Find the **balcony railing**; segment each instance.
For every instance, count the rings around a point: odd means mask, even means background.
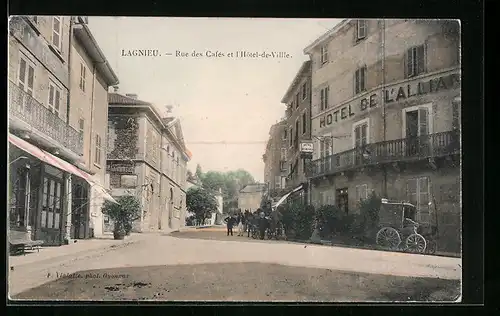
[[[429,158],[441,157],[459,153],[460,149],[459,133],[456,131],[451,131],[410,138],[400,139],[370,144],[315,160],[310,163],[307,169],[307,176],[311,178],[332,174],[370,165],[403,161],[419,160]]]
[[[66,148],[77,154],[81,155],[83,151],[83,140],[81,134],[76,130],[67,124],[60,118],[15,84],[9,80],[9,113],[10,117],[18,119],[22,121],[34,129],[56,141]]]

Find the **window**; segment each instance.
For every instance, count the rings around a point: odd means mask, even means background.
[[[422,136],[427,135],[431,133],[431,114],[432,104],[427,104],[403,109],[403,134],[407,138],[413,138]]]
[[[293,128],[290,128],[290,132],[289,143],[290,148],[293,144]]]
[[[276,189],[280,189],[281,187],[280,188],[281,184],[281,177],[279,176],[275,176],[275,187]]]
[[[83,139],[84,134],[84,130],[85,120],[82,118],[80,118],[79,121],[79,127],[80,137],[82,137]]]
[[[415,205],[417,209],[417,222],[420,222],[426,224],[430,223],[431,219],[431,209],[429,204],[430,200],[430,182],[428,177],[422,177],[420,178],[411,179],[407,181],[407,197],[411,203]]]
[[[368,198],[368,193],[367,184],[362,184],[364,185],[357,185],[356,188],[356,200],[359,201],[364,200]]]
[[[299,108],[300,103],[299,98],[300,94],[301,93],[297,92],[295,100],[295,107],[298,108]]]
[[[329,136],[325,136],[320,142],[320,158],[322,158],[330,156],[332,153],[332,151],[331,140]]]
[[[353,125],[354,135],[354,144],[353,144],[355,148],[365,146],[368,142],[369,144],[369,123],[368,118],[364,120],[360,121]]]
[[[307,129],[307,114],[305,111],[302,115],[302,134],[305,134]]]
[[[348,214],[349,211],[348,206],[348,200],[349,202],[348,195],[348,190],[347,188],[343,188],[341,189],[337,189],[336,191],[336,195],[337,207],[346,214]]]
[[[52,20],[52,27],[53,25],[52,32],[52,45],[58,49],[59,50],[61,50],[61,45],[62,41],[61,36],[62,38],[62,31],[61,33],[62,27],[62,20],[60,16],[54,16]]]
[[[299,130],[299,118],[297,118],[297,120],[295,122],[295,145],[297,149],[298,146]]]
[[[59,89],[56,85],[51,82],[49,82],[49,88],[48,103],[48,107],[50,111],[58,116],[59,116],[60,110],[61,95],[62,95],[61,89]]]
[[[101,138],[99,134],[96,134],[95,137],[95,155],[94,164],[101,166],[102,152],[102,147]]]
[[[407,77],[412,77],[420,75],[426,71],[426,62],[425,45],[420,45],[418,46],[412,47],[407,50],[406,57],[406,71]]]
[[[323,46],[322,45],[320,53],[321,55],[321,63],[322,65],[328,62],[328,49],[327,45]]]
[[[307,97],[307,83],[304,83],[302,86],[302,90],[301,88],[302,94],[302,100],[305,100]]]
[[[367,34],[367,21],[365,20],[358,20],[357,23],[357,40],[360,40],[365,38]]]
[[[285,148],[281,148],[281,160],[286,160],[287,153],[287,149]]]
[[[355,94],[358,94],[364,91],[366,91],[366,66],[364,66],[356,70],[355,75]]]
[[[287,131],[286,127],[283,131],[283,140],[286,140],[287,138]]]
[[[61,224],[62,194],[62,183],[52,178],[45,177],[43,184],[42,204],[41,221],[41,227],[48,228],[59,229]]]
[[[327,109],[328,107],[328,100],[329,90],[329,86],[326,87],[320,90],[320,110],[322,111]]]
[[[285,160],[281,160],[283,161],[280,161],[280,171],[285,172],[283,171],[287,171],[286,170]]]
[[[27,59],[23,57],[20,58],[18,77],[18,84],[21,89],[31,96],[33,96],[34,80],[34,66],[30,63],[29,63]]]
[[[80,79],[79,86],[82,91],[85,92],[86,82],[86,68],[84,64],[82,62],[80,65]]]

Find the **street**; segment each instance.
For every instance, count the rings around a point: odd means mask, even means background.
[[[127,242],[108,240],[104,241],[102,246],[51,259],[42,253],[53,249],[46,249],[21,257],[11,257],[9,276],[10,295],[12,299],[131,300],[233,300],[336,301],[416,301],[428,300],[453,301],[458,299],[460,291],[461,259],[453,258],[396,253],[272,241],[259,241],[237,236],[227,237],[223,230],[189,230],[168,236],[156,234],[133,234]]]

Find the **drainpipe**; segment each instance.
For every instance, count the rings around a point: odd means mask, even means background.
[[[67,125],[69,125],[70,119],[70,104],[71,84],[71,63],[72,51],[73,25],[73,16],[70,16],[69,37],[69,44],[68,48],[69,52],[68,57],[68,82],[67,101],[66,122]]]
[[[387,130],[386,121],[386,114],[385,93],[386,85],[385,62],[385,35],[386,31],[385,18],[382,21],[382,30],[381,34],[382,50],[382,58],[381,62],[382,74],[382,100],[383,122],[383,141],[386,142],[386,128]],[[384,180],[383,191],[383,195],[387,198],[387,170],[384,165],[383,172]]]
[[[90,121],[90,140],[88,152],[89,154],[89,168],[91,171],[93,162],[92,158],[92,142],[93,134],[92,136],[93,126],[93,118],[95,103],[94,98],[95,82],[96,64],[95,61],[93,65],[92,82],[91,102]]]

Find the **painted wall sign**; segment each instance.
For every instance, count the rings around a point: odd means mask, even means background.
[[[425,81],[413,82],[375,92],[367,97],[358,100],[339,108],[334,111],[324,115],[318,120],[320,121],[319,128],[325,127],[352,117],[367,110],[367,109],[377,107],[380,103],[382,96],[386,104],[403,101],[414,97],[451,89],[456,88],[460,86],[460,74],[451,74],[449,75],[443,76]]]

